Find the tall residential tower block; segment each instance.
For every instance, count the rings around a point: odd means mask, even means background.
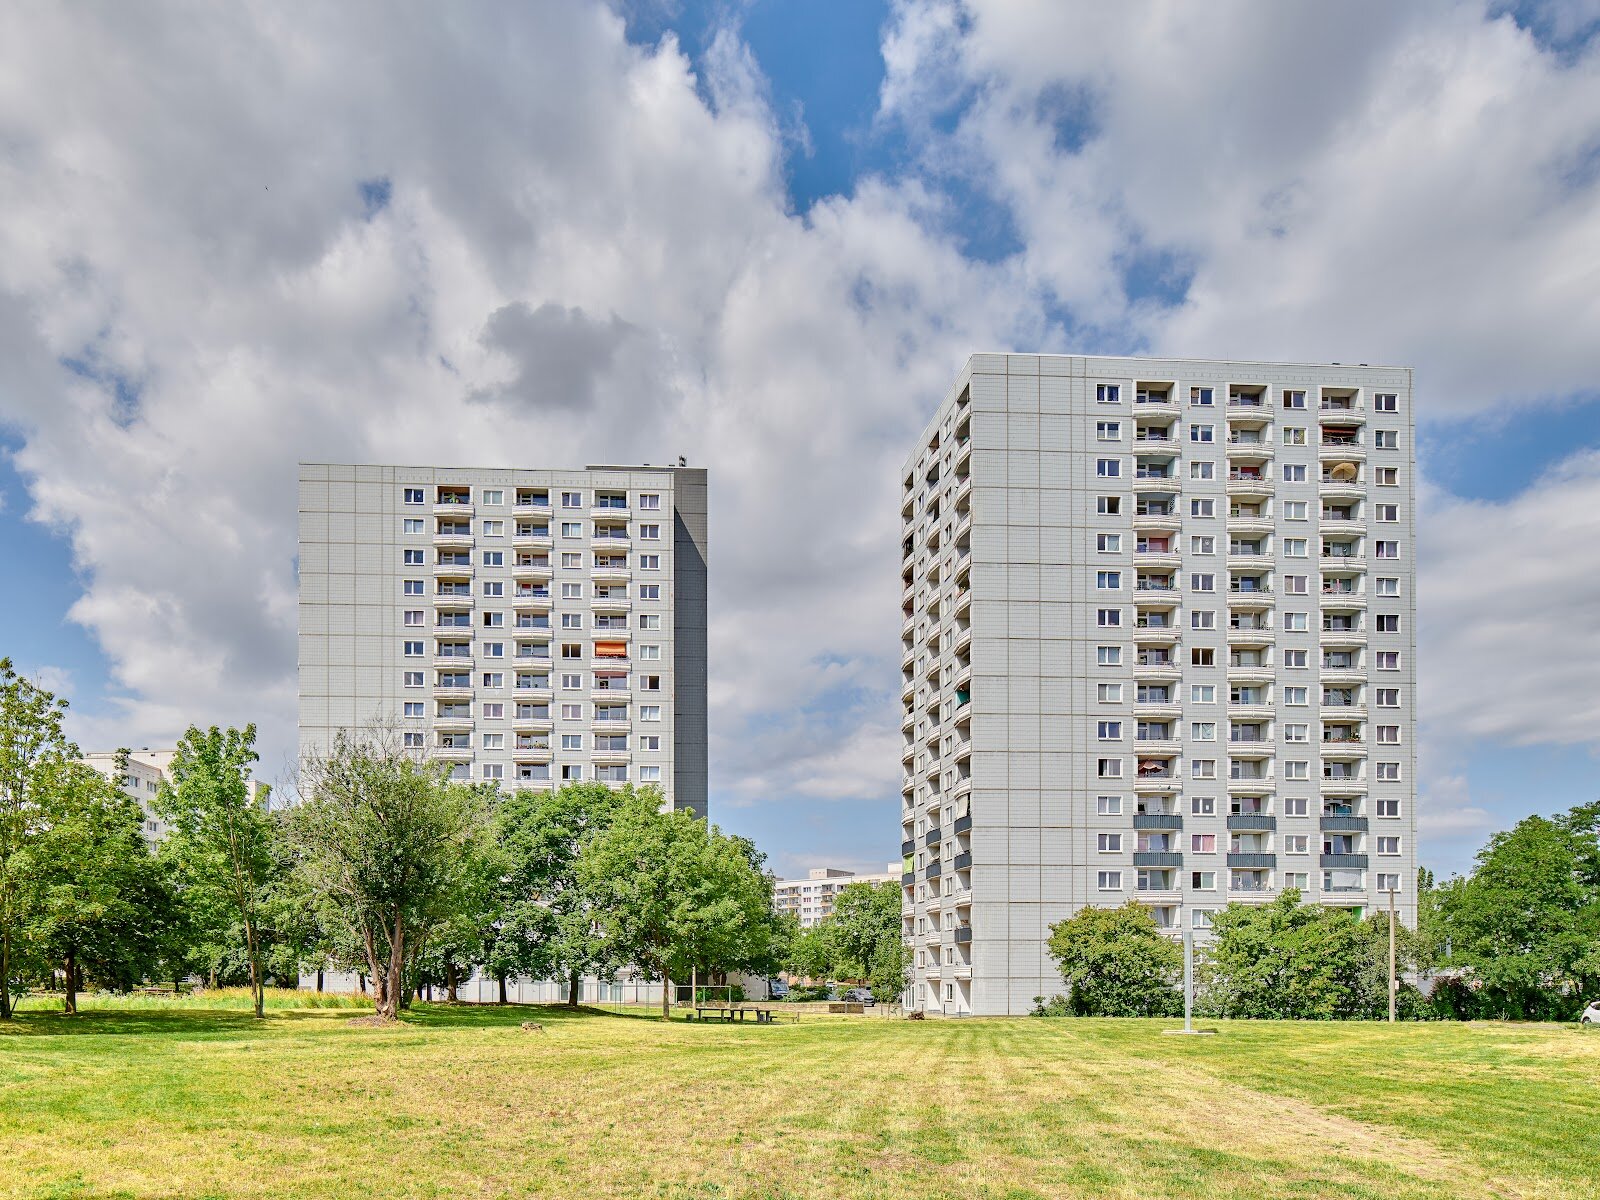
[[[657,785],[670,806],[705,814],[707,801],[707,490],[704,469],[606,465],[566,471],[301,464],[299,491],[299,618],[300,736],[302,753],[326,747],[338,729],[358,729],[376,720],[399,727],[408,746],[451,763],[455,777],[536,789],[579,779]]]
[[[1293,887],[1310,901],[1377,911],[1394,899],[1404,920],[1415,920],[1415,634],[1414,429],[1410,370],[1390,367],[980,354],[971,358],[902,470],[903,918],[913,963],[912,1006],[952,1014],[1018,1014],[1062,986],[1046,948],[1049,927],[1086,905],[1146,904],[1161,928],[1205,932],[1214,913],[1230,901],[1263,902]]]

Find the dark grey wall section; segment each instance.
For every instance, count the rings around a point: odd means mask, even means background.
[[[674,622],[675,661],[673,667],[675,718],[674,729],[675,807],[688,809],[703,817],[708,814],[708,659],[707,636],[708,602],[708,493],[706,469],[695,468],[674,469]]]

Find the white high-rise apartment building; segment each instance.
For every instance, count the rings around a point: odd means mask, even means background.
[[[327,746],[338,729],[355,729],[377,719],[400,724],[407,744],[451,763],[454,776],[515,789],[549,787],[578,779],[660,786],[669,806],[705,814],[707,801],[706,471],[685,467],[593,466],[580,471],[301,464],[299,490],[300,737],[302,753]]]
[[[981,354],[971,358],[903,469],[903,916],[913,961],[912,1006],[953,1014],[1017,1014],[1063,987],[1045,946],[1050,926],[1084,906],[1143,902],[1163,928],[1203,930],[1227,902],[1267,900],[1292,887],[1319,903],[1385,909],[1393,889],[1404,921],[1415,920],[1414,429],[1410,370],[1384,367]]]
[[[897,881],[900,875],[900,863],[889,863],[882,874],[859,874],[846,870],[830,868],[812,868],[805,879],[776,880],[773,884],[774,905],[779,913],[793,913],[802,929],[815,927],[832,913],[835,898],[846,886],[857,883],[889,883]]]

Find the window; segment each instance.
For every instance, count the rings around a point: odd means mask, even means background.
[[[1397,413],[1397,394],[1375,393],[1374,398],[1374,412]]]
[[[1307,430],[1303,427],[1285,427],[1282,432],[1283,444],[1290,446],[1303,446],[1307,444]]]
[[[1309,762],[1302,760],[1293,760],[1284,762],[1284,778],[1291,780],[1305,780],[1309,778]]]
[[[1192,722],[1190,728],[1191,739],[1197,741],[1214,741],[1216,737],[1216,722]]]
[[[1121,441],[1120,422],[1110,421],[1103,421],[1096,424],[1096,436],[1098,441]]]
[[[422,534],[426,532],[425,527],[425,522],[419,518],[405,518],[402,523],[404,534]]]
[[[404,746],[408,748],[421,748],[425,746],[425,734],[418,732],[408,732],[403,735]]]
[[[1398,432],[1393,430],[1377,430],[1374,434],[1374,447],[1378,449],[1398,449]]]
[[[656,722],[661,720],[661,707],[658,705],[642,705],[640,708],[640,720],[648,722]]]
[[[1376,473],[1376,483],[1380,486],[1398,486],[1398,469],[1393,467],[1378,467]]]
[[[650,765],[639,767],[639,780],[646,783],[660,782],[662,777],[662,768],[658,765]]]
[[[1207,481],[1215,478],[1215,464],[1208,461],[1190,462],[1190,480]]]
[[[560,564],[562,568],[582,568],[582,556],[581,552],[573,552],[567,551],[560,554]]]
[[[1191,927],[1197,929],[1209,929],[1212,925],[1212,911],[1205,909],[1190,909]],[[1194,889],[1207,891],[1215,890],[1214,873],[1208,872],[1196,872],[1192,875]]]
[[[1305,595],[1308,591],[1308,577],[1301,575],[1286,575],[1284,579],[1286,594]]]
[[[1375,702],[1377,707],[1399,708],[1399,688],[1379,688],[1375,690],[1376,696]]]
[[[502,719],[504,715],[504,703],[493,702],[495,703],[487,703],[482,706],[482,716],[486,719]]]
[[[486,750],[504,750],[504,733],[486,733],[482,735],[482,748]]]
[[[1215,653],[1213,648],[1191,648],[1191,666],[1215,666]]]
[[[583,656],[583,648],[581,644],[569,643],[564,643],[561,647],[561,657],[564,659],[581,659]]]
[[[1121,778],[1123,764],[1120,758],[1100,758],[1097,765],[1097,777],[1102,778]]]
[[[1215,816],[1215,797],[1192,797],[1191,802],[1191,815],[1200,816]]]
[[[652,511],[659,511],[661,507],[661,495],[652,493],[641,493],[638,506],[641,510]]]
[[[1197,833],[1191,835],[1190,851],[1194,853],[1212,854],[1216,852],[1216,835],[1212,833],[1201,834]]]
[[[639,748],[643,751],[660,751],[660,735],[644,735],[639,738]]]
[[[1210,593],[1215,591],[1215,575],[1208,573],[1195,573],[1190,576],[1191,591],[1202,593]]]
[[[504,503],[504,494],[502,490],[490,489],[482,492],[482,502],[486,505],[499,506]]]
[[[1377,854],[1382,855],[1398,855],[1401,851],[1401,839],[1397,836],[1381,836],[1376,839],[1377,845]]]
[[[1376,812],[1379,817],[1400,817],[1400,801],[1395,798],[1383,798],[1376,801]]]
[[[1200,407],[1214,407],[1214,390],[1209,387],[1190,387],[1190,400],[1191,406]]]
[[[1391,597],[1399,595],[1399,579],[1394,577],[1377,577],[1374,582],[1375,586],[1375,594],[1379,596]]]
[[[646,614],[639,617],[639,627],[641,630],[656,631],[661,629],[661,618],[659,614]]]
[[[640,584],[638,591],[638,597],[642,600],[660,600],[660,584]]]
[[[1306,482],[1306,466],[1299,464],[1283,464],[1283,478],[1285,482]]]
[[[1121,647],[1101,645],[1097,647],[1097,663],[1101,666],[1121,666],[1122,656]]]
[[[1286,743],[1305,743],[1309,741],[1309,725],[1304,723],[1286,723],[1283,727],[1283,735]]]
[[[1305,501],[1286,501],[1283,505],[1283,515],[1286,520],[1307,520],[1307,506]]]
[[[424,623],[424,614],[422,610],[409,610],[404,612],[404,625],[409,626],[422,626]]]
[[[1293,557],[1304,558],[1308,556],[1307,539],[1301,538],[1285,538],[1284,543],[1284,553],[1286,557]]]
[[[1304,612],[1284,612],[1283,617],[1283,627],[1286,632],[1308,632],[1308,614]]]
[[[423,702],[405,702],[403,706],[403,715],[407,718],[421,718],[425,716],[425,706]]]
[[[1398,521],[1398,506],[1393,504],[1378,504],[1374,505],[1375,513],[1374,519],[1379,522],[1392,523]]]
[[[1308,872],[1285,872],[1282,877],[1284,889],[1290,889],[1305,890],[1308,885]]]
[[[1120,386],[1113,384],[1099,384],[1096,388],[1097,403],[1110,404],[1120,403]]]
[[[483,673],[481,677],[481,685],[485,688],[493,688],[497,689],[504,686],[504,677],[502,673],[495,672],[491,673]]]
[[[581,538],[583,535],[583,527],[581,522],[569,521],[560,522],[560,535],[564,538]]]
[[[1400,666],[1400,653],[1395,651],[1379,651],[1376,655],[1376,667],[1380,670],[1398,670]]]
[[[1306,669],[1308,662],[1308,652],[1303,649],[1284,650],[1283,657],[1283,665],[1287,668]]]
[[[560,618],[561,629],[579,629],[583,628],[583,613],[561,613]]]
[[[406,595],[424,595],[424,585],[422,580],[403,580],[403,593]]]
[[[1401,740],[1400,733],[1400,727],[1395,725],[1378,725],[1376,731],[1378,744],[1399,744]]]
[[[1122,699],[1122,685],[1118,683],[1102,683],[1098,685],[1097,694],[1098,700],[1103,703],[1120,703]]]
[[[1096,585],[1098,590],[1120,590],[1120,571],[1099,571],[1096,577]]]
[[[482,644],[485,657],[504,657],[504,642],[486,642]]]
[[[1122,833],[1099,833],[1097,837],[1097,848],[1099,853],[1120,853],[1122,848]]]
[[[660,567],[660,556],[657,554],[643,554],[639,556],[638,564],[641,570],[658,570]]]
[[[1122,797],[1102,795],[1097,797],[1097,814],[1103,816],[1116,816],[1122,814]]]
[[[1190,501],[1191,516],[1199,518],[1210,518],[1215,516],[1215,500],[1211,498],[1195,498]]]
[[[1400,628],[1400,617],[1396,614],[1378,614],[1375,618],[1375,628],[1378,633],[1398,633]]]
[[[574,509],[583,507],[582,492],[570,491],[563,491],[561,494],[561,507]]]
[[[659,540],[661,536],[661,528],[659,524],[651,523],[647,523],[639,525],[639,537],[643,540]]]
[[[583,707],[581,704],[573,703],[564,703],[560,705],[560,716],[562,720],[581,720]]]
[[[485,536],[503,536],[504,530],[504,522],[499,520],[487,520],[483,522],[482,531]]]
[[[1306,406],[1306,393],[1301,390],[1285,390],[1282,394],[1283,408],[1287,410],[1304,410]]]
[[[1195,535],[1190,538],[1191,553],[1198,554],[1214,554],[1216,539],[1211,535]]]
[[[1101,458],[1096,460],[1096,476],[1102,478],[1116,478],[1120,477],[1121,460]]]
[[[504,581],[486,581],[483,585],[483,595],[486,597],[502,597],[504,594]]]
[[[638,649],[638,659],[646,661],[658,661],[662,658],[661,650],[661,646],[656,644],[641,645]]]
[[[1399,873],[1377,873],[1375,877],[1376,881],[1376,890],[1380,892],[1401,892],[1400,877]]]
[[[1122,735],[1122,725],[1120,721],[1102,721],[1098,723],[1097,732],[1100,741],[1120,740]]]
[[[1216,628],[1216,614],[1214,610],[1191,610],[1191,628],[1198,630],[1209,630]]]
[[[1111,553],[1116,553],[1120,552],[1121,535],[1117,534],[1102,533],[1097,535],[1096,544],[1098,552]]]
[[[1283,839],[1284,852],[1288,854],[1308,854],[1309,835],[1301,834],[1294,835],[1286,835]]]
[[[1307,815],[1307,800],[1301,796],[1300,798],[1286,798],[1283,802],[1283,811],[1285,816],[1294,816],[1303,817]]]
[[[1376,776],[1379,781],[1388,782],[1397,782],[1401,779],[1400,770],[1400,764],[1396,762],[1378,762],[1376,766]]]
[[[583,746],[583,734],[562,734],[560,737],[560,748],[564,751],[572,751],[581,750]]]
[[[560,685],[562,690],[583,690],[583,676],[578,673],[562,673],[560,677]]]
[[[1191,703],[1215,703],[1215,685],[1191,685]]]
[[[482,564],[487,567],[498,567],[503,566],[504,560],[504,552],[497,550],[482,552]]]
[[[419,488],[404,488],[404,502],[408,504],[422,504],[426,503],[426,496],[425,489]]]
[[[404,656],[413,657],[422,657],[425,652],[425,644],[421,641],[405,641],[403,648]]]
[[[1308,689],[1304,687],[1287,687],[1283,689],[1284,704],[1290,706],[1304,706],[1308,704]]]
[[[1120,891],[1122,887],[1122,873],[1118,871],[1099,871],[1097,875],[1097,888],[1101,891]],[[952,986],[947,984],[947,989]]]
[[[1121,609],[1098,609],[1097,614],[1097,624],[1101,627],[1119,627],[1121,623]]]
[[[490,628],[496,628],[503,627],[504,623],[504,613],[496,611],[483,613],[483,626]]]
[[[1198,443],[1212,443],[1215,439],[1215,426],[1208,424],[1190,425],[1189,431],[1190,441]]]
[[[560,776],[563,781],[577,781],[583,779],[583,769],[581,764],[563,764],[560,769]]]
[[[408,671],[404,673],[404,686],[409,687],[423,687],[425,684],[424,672]]]
[[[1196,759],[1191,761],[1191,778],[1198,779],[1216,779],[1216,760],[1208,759]]]

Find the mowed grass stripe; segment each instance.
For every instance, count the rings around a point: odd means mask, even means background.
[[[546,1009],[422,1006],[402,1029],[350,1028],[348,1012],[275,1010],[264,1023],[190,1004],[153,1011],[93,1010],[76,1019],[28,1014],[0,1042],[0,1196],[345,1196],[356,1190],[388,1196],[917,1197],[1419,1197],[1591,1197],[1600,1167],[1600,1114],[1593,1105],[1600,1041],[1567,1028],[1228,1023],[1216,1039],[1163,1038],[1159,1022],[814,1020],[780,1027],[700,1026]],[[545,1025],[537,1034],[516,1027],[530,1017]]]

